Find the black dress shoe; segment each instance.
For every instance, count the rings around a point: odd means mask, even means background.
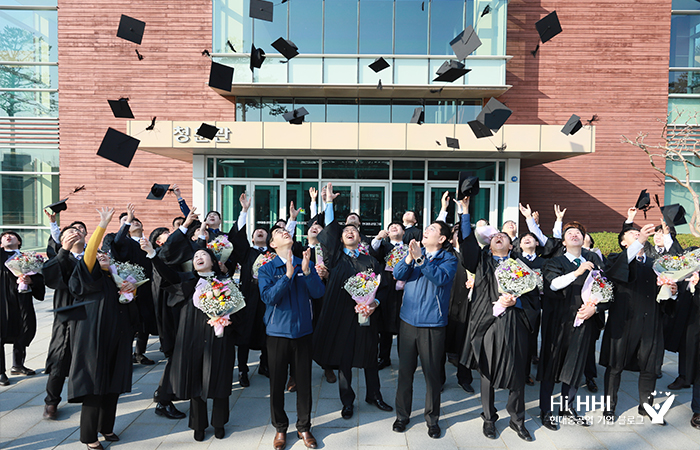
[[[0,374],[0,386],[6,386],[10,385],[10,382],[8,378],[5,373],[1,373],[3,374]]]
[[[526,380],[526,385],[530,386],[534,386],[534,379],[530,376],[528,376]]]
[[[11,368],[11,375],[19,375],[32,376],[36,374],[36,372],[35,371],[24,366],[14,366],[12,367]]]
[[[551,411],[544,413],[540,412],[540,419],[543,426],[548,429],[554,431],[558,430],[557,422]]]
[[[140,354],[134,354],[133,361],[135,363],[143,365],[153,365],[156,363],[155,362],[144,355]]]
[[[376,406],[378,408],[383,411],[393,411],[393,408],[389,405],[384,402],[381,396],[376,396],[373,398],[366,398],[366,402],[369,404]]]
[[[240,372],[238,377],[239,383],[243,388],[248,387],[250,386],[250,382],[248,377],[247,372]]]
[[[382,369],[390,366],[391,364],[391,360],[388,358],[378,359],[378,370],[382,370]]]
[[[473,387],[472,387],[470,383],[465,382],[461,382],[460,384],[459,382],[460,387],[466,392],[471,394],[475,392]]]
[[[392,431],[400,433],[405,432],[407,426],[409,422],[409,420],[404,420],[396,419],[392,426]]]
[[[441,437],[441,430],[438,424],[436,424],[428,427],[428,436],[434,439],[437,439]]]
[[[108,434],[103,434],[104,439],[107,441],[112,442],[116,442],[120,440],[119,436],[114,433],[110,433]]]
[[[692,417],[690,423],[693,428],[700,429],[700,413],[694,413]]]
[[[559,412],[560,418],[565,418],[566,420],[578,425],[586,427],[590,426],[590,423],[587,417],[578,415],[575,409],[569,408],[568,410],[564,410]]]
[[[56,420],[57,416],[57,409],[56,405],[45,405],[43,414],[43,418],[45,419],[52,420]]]
[[[258,374],[259,374],[268,378],[270,377],[269,368],[266,366],[260,365],[258,369]]]
[[[614,411],[607,410],[602,413],[603,419],[607,422],[614,422],[616,418],[615,413]]]
[[[205,431],[203,430],[194,430],[194,440],[200,442],[204,440],[205,436]]]
[[[154,392],[153,396],[153,400],[154,402],[158,402],[159,394],[159,389],[157,388]]]
[[[348,419],[352,418],[353,414],[353,405],[349,405],[347,406],[343,406],[341,413],[342,418],[347,419]]]
[[[333,370],[331,369],[325,369],[324,372],[324,376],[326,380],[329,384],[333,384],[337,382],[337,378]]]
[[[483,432],[484,436],[490,439],[497,439],[495,423],[493,422],[484,421],[483,426]]]
[[[172,402],[166,403],[168,404],[158,403],[156,406],[155,411],[156,415],[163,416],[167,418],[176,420],[185,418],[186,414],[180,411],[176,408]]]
[[[511,420],[509,424],[510,428],[515,431],[516,431],[518,437],[525,441],[530,442],[534,440],[524,425],[518,425],[516,424]]]
[[[89,444],[86,444],[86,445],[88,449],[99,450],[104,450],[104,448],[101,443],[98,442],[96,446],[93,446]]]
[[[223,439],[225,436],[225,428],[223,427],[215,427],[215,432],[214,434],[215,438],[219,439]]]
[[[594,379],[592,378],[587,378],[586,381],[586,385],[589,392],[594,393],[598,392],[598,388],[596,383]]]
[[[683,378],[679,376],[675,381],[668,385],[668,389],[672,390],[676,390],[688,388],[690,387],[690,384]]]

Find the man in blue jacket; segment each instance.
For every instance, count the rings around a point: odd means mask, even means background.
[[[312,303],[310,299],[324,297],[325,287],[310,260],[310,250],[304,251],[302,260],[292,255],[292,246],[294,242],[288,231],[281,227],[275,226],[270,230],[268,247],[276,251],[277,257],[260,268],[258,281],[262,300],[266,306],[264,318],[266,326],[268,358],[270,381],[271,421],[277,432],[274,439],[273,445],[276,450],[282,450],[286,445],[286,434],[289,421],[284,409],[284,394],[289,364],[294,363],[297,388],[297,425],[298,436],[308,448],[316,448],[316,441],[310,431],[311,422],[310,418],[312,402],[311,388],[312,346]]]
[[[440,438],[441,432],[438,422],[440,409],[441,381],[441,367],[444,350],[450,295],[458,264],[457,259],[451,251],[450,243],[451,229],[445,222],[437,221],[425,229],[422,240],[423,250],[415,239],[409,242],[409,252],[404,260],[400,261],[394,269],[394,277],[398,280],[406,281],[400,314],[399,343],[399,369],[396,402],[397,418],[393,425],[393,431],[404,432],[412,410],[413,379],[419,355],[426,382],[426,395],[424,416],[428,426],[428,435],[432,438]]]

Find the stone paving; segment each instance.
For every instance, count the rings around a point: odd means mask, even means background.
[[[478,379],[473,384],[478,393],[468,395],[456,384],[456,368],[447,364],[448,379],[443,392],[440,424],[443,430],[442,438],[436,440],[429,438],[422,414],[426,387],[419,367],[414,384],[413,413],[407,431],[401,434],[391,431],[395,413],[385,413],[364,402],[364,377],[353,371],[353,382],[357,397],[354,416],[348,421],[341,418],[337,383],[332,385],[322,380],[322,370],[314,364],[313,379],[313,432],[319,442],[319,448],[336,449],[455,449],[459,448],[510,449],[664,449],[675,450],[700,448],[700,432],[689,425],[691,389],[678,390],[672,407],[665,417],[668,426],[651,425],[649,419],[637,416],[637,391],[636,374],[624,372],[622,379],[618,410],[620,417],[614,425],[600,424],[600,410],[588,413],[594,424],[587,428],[567,425],[554,432],[541,427],[538,417],[538,384],[526,388],[526,426],[536,440],[532,443],[523,442],[509,429],[505,403],[507,391],[496,392],[496,406],[499,410],[498,439],[490,440],[482,436]],[[250,388],[241,388],[236,380],[230,400],[231,415],[224,440],[214,439],[211,426],[203,443],[194,441],[186,420],[169,420],[155,415],[152,397],[165,364],[157,339],[151,338],[146,356],[159,362],[153,366],[134,365],[133,391],[120,397],[115,430],[122,440],[115,443],[102,442],[117,449],[173,449],[186,448],[271,449],[275,430],[270,424],[268,379],[257,374],[257,352],[251,352]],[[37,370],[35,377],[10,376],[12,385],[0,388],[0,449],[86,448],[79,441],[80,404],[60,403],[58,421],[42,420],[46,378],[43,372],[52,322],[52,301],[50,296],[43,302],[35,302],[39,331],[28,351],[27,366]],[[394,405],[398,362],[394,348],[391,367],[380,371],[383,395],[388,404]],[[667,353],[658,387],[662,392],[677,374],[676,354]],[[291,422],[295,422],[295,394],[287,393],[286,406]],[[305,448],[293,433],[293,425],[288,436],[287,448],[299,450]],[[5,345],[8,368],[11,363],[11,345]],[[188,412],[189,402],[177,402],[177,408]],[[603,369],[598,367],[598,384],[601,390]],[[659,403],[667,399],[667,393],[658,397]],[[588,392],[583,387],[578,393],[584,397]]]

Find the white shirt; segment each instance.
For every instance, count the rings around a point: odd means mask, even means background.
[[[550,287],[552,291],[558,291],[565,288],[569,285],[576,280],[577,276],[575,270],[571,272],[560,276],[552,280]],[[587,261],[581,256],[576,256],[568,252],[564,255],[570,262],[574,263],[574,260],[578,258],[580,262],[579,266]]]

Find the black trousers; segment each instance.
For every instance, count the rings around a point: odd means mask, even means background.
[[[249,346],[238,346],[238,369],[239,373],[247,372],[249,371],[248,362],[250,350]],[[267,366],[267,350],[266,346],[261,349],[260,362],[261,367]]]
[[[391,349],[393,342],[393,335],[388,332],[379,332],[379,341],[378,360],[390,360]]]
[[[612,411],[615,411],[618,399],[618,393],[620,386],[621,376],[623,369],[613,368],[608,367],[605,372],[604,387],[605,396],[610,398],[610,406]],[[653,401],[652,393],[655,389],[657,377],[656,373],[644,372],[640,372],[638,381],[639,401],[639,405]]]
[[[524,425],[525,413],[524,386],[516,390],[510,390],[506,405],[506,409],[511,417],[511,421],[517,425]],[[497,411],[494,405],[494,399],[495,391],[490,380],[481,375],[481,398],[483,411],[482,418],[487,422],[495,422],[498,418]]]
[[[26,355],[26,346],[17,344],[13,344],[13,367],[19,367],[23,366],[25,361]],[[4,344],[0,346],[0,373],[5,373],[7,370],[5,358]]]
[[[542,413],[552,412],[552,398],[555,382],[546,380],[542,380],[540,386],[540,409]],[[561,397],[563,398],[560,399],[561,405],[568,405],[569,408],[575,408],[576,394],[578,388],[562,382]],[[564,410],[564,406],[560,407],[560,411]]]
[[[342,355],[338,371],[338,382],[340,398],[343,406],[352,406],[355,399],[355,394],[352,388],[352,364],[353,356],[352,352],[347,352]],[[366,385],[366,399],[381,398],[379,375],[377,358],[376,354],[365,359],[369,362],[364,369],[364,373]]]
[[[207,406],[207,401],[200,397],[190,398],[190,414],[188,427],[194,430],[204,430],[208,427]],[[229,421],[229,397],[223,398],[214,398],[213,401],[211,425],[216,428],[221,428]]]
[[[586,379],[593,379],[597,377],[597,369],[595,357],[595,349],[596,345],[597,337],[595,339],[591,339],[590,344],[588,349],[588,353],[586,361],[584,368],[584,375]]]
[[[473,376],[471,370],[464,365],[457,363],[457,372],[456,374],[457,380],[460,385],[465,383],[470,385],[473,381]],[[441,385],[444,385],[446,381],[446,374],[445,365],[447,361],[447,354],[445,353],[442,358],[440,366],[441,372],[440,376],[441,378]]]
[[[113,433],[113,427],[115,422],[117,405],[119,394],[108,394],[106,395],[89,395],[84,397],[81,410],[80,423],[80,441],[86,444],[98,441],[98,432],[104,435]]]
[[[444,368],[444,349],[446,333],[446,327],[415,327],[403,321],[400,322],[399,337],[400,344],[399,351],[399,365],[398,382],[395,402],[397,414],[397,419],[404,421],[409,419],[412,409],[413,380],[419,356],[426,384],[426,394],[424,416],[428,426],[437,425],[439,419],[442,381],[442,372]]]
[[[145,354],[148,341],[149,334],[142,329],[136,332],[135,337],[136,341],[135,345],[134,354],[141,355]],[[141,328],[145,328],[145,325],[141,324]]]
[[[301,432],[309,431],[311,426],[311,411],[312,405],[311,382],[312,358],[312,334],[295,339],[271,336],[267,336],[268,360],[270,375],[270,400],[271,422],[278,432],[286,432],[289,425],[289,420],[284,408],[284,395],[287,381],[288,369],[293,363],[297,388],[296,395],[297,418],[296,429]]]
[[[56,406],[60,403],[61,399],[61,395],[66,377],[60,375],[55,373],[59,371],[55,369],[55,371],[49,374],[47,382],[46,389],[47,394],[45,398],[45,405],[51,405]]]
[[[686,380],[686,367],[687,357],[686,340],[685,338],[681,340],[678,351],[678,368],[679,376],[689,382],[693,380]]]
[[[529,334],[528,345],[528,353],[527,360],[528,368],[532,367],[531,366],[532,359],[537,356],[537,348],[538,338],[540,329],[541,315],[539,312],[536,318],[533,332]],[[527,371],[530,373],[530,370]]]

